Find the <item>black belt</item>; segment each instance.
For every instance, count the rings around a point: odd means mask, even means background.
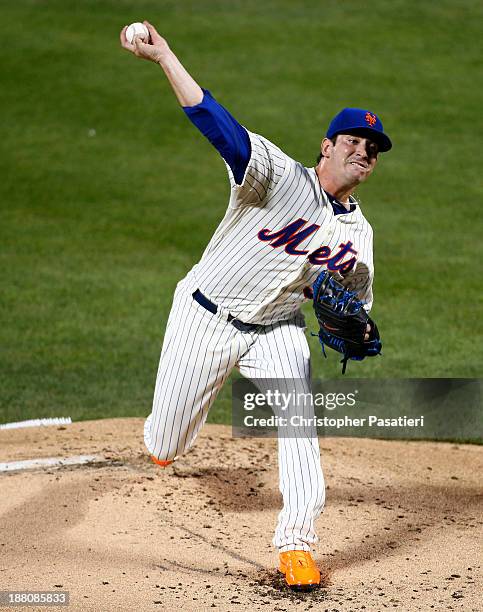
[[[194,299],[202,306],[207,310],[213,314],[216,314],[218,310],[218,306],[212,302],[204,295],[197,289],[192,295],[193,299]],[[252,331],[256,331],[263,326],[256,324],[245,323],[239,320],[234,317],[229,312],[227,319],[234,327],[243,332]]]

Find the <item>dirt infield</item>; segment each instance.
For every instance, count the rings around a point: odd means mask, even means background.
[[[280,504],[276,459],[276,440],[232,439],[230,427],[208,425],[192,450],[164,471],[149,461],[142,445],[142,419],[116,419],[49,427],[0,431],[0,462],[91,454],[99,457],[101,462],[77,467],[46,468],[0,474],[0,590],[70,591],[70,610],[96,611],[207,610],[387,610],[481,610],[481,501],[482,447],[446,444],[339,439],[320,440],[327,487],[327,507],[317,523],[320,540],[314,555],[323,571],[323,587],[309,595],[288,592],[275,568],[277,556],[270,542]],[[16,608],[7,609],[63,610],[67,608]]]

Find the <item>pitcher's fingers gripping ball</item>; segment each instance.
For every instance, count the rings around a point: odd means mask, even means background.
[[[155,63],[159,63],[170,53],[170,49],[166,41],[149,22],[145,21],[142,23],[135,23],[124,27],[120,34],[120,41],[123,48],[137,56]],[[133,29],[137,31],[133,35]],[[142,25],[142,31],[139,30]]]
[[[135,36],[139,36],[143,42],[147,43],[149,40],[150,34],[145,24],[139,22],[135,22],[128,26],[125,33],[127,41],[132,45]]]

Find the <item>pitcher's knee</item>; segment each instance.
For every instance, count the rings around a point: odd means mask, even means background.
[[[147,450],[154,462],[163,467],[173,462],[177,457],[183,453],[184,449],[176,440],[169,435],[163,435],[163,430],[159,431],[159,428],[153,426],[152,415],[149,415],[144,424],[144,442]]]
[[[176,451],[168,452],[159,452],[154,446],[154,448],[146,443],[145,444],[148,452],[153,462],[160,466],[165,467],[173,462],[181,453],[177,453]]]

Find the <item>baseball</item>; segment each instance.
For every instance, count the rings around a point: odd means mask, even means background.
[[[126,38],[129,43],[132,44],[135,35],[140,35],[144,42],[148,42],[149,38],[149,32],[147,28],[144,24],[139,22],[135,22],[128,26],[126,33]]]

